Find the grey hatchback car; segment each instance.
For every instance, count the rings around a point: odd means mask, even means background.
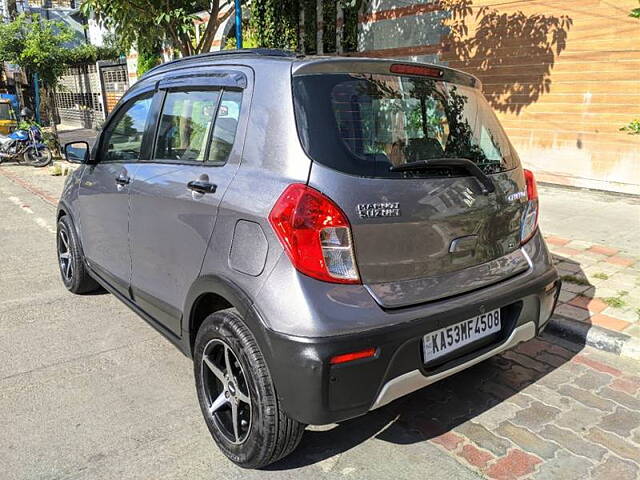
[[[63,283],[73,293],[85,293],[103,286],[193,359],[196,389],[204,418],[216,444],[232,461],[244,467],[259,468],[285,457],[297,447],[306,424],[326,424],[356,417],[464,369],[541,333],[553,312],[561,284],[538,226],[538,194],[532,173],[523,169],[517,155],[483,95],[477,78],[442,66],[390,60],[304,57],[281,51],[259,49],[213,53],[177,60],[154,68],[131,87],[110,115],[92,150],[84,141],[66,145],[67,158],[82,164],[67,181],[57,211],[57,252]]]

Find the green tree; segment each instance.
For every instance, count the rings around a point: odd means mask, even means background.
[[[250,29],[254,34],[257,45],[261,47],[296,50],[298,45],[297,25],[299,2],[296,0],[262,0],[252,2],[250,8]]]
[[[118,51],[112,48],[103,48],[87,45],[72,48],[68,46],[75,36],[72,30],[63,22],[46,20],[37,15],[31,15],[21,14],[12,21],[0,25],[0,61],[4,61],[18,65],[29,75],[38,74],[42,83],[42,107],[50,119],[54,119],[55,107],[53,96],[59,78],[68,66],[88,62],[94,62],[99,59],[118,57]],[[54,136],[57,136],[55,121],[51,121]]]
[[[74,49],[64,48],[74,37],[73,32],[62,22],[43,20],[37,15],[29,16],[21,13],[15,20],[5,24],[0,24],[0,60],[19,65],[29,74],[38,74],[42,82],[43,90],[43,108],[48,114],[49,118],[53,118],[53,91],[60,76],[66,67],[70,54]],[[54,120],[52,124],[54,135],[57,134]]]
[[[135,45],[146,52],[152,52],[157,41],[166,36],[183,56],[187,56],[210,51],[215,34],[221,22],[225,20],[235,11],[232,7],[221,11],[221,7],[225,4],[224,0],[84,0],[80,10],[86,15],[93,13],[104,25],[114,30],[125,46],[130,47]],[[208,13],[208,20],[203,24],[197,39],[195,22],[199,19],[195,14],[203,11]]]

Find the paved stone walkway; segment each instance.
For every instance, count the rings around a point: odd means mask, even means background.
[[[557,267],[564,282],[556,312],[557,316],[606,328],[640,338],[640,255],[621,251],[615,248],[577,240],[571,240],[555,236],[547,236],[546,241],[554,256]]]
[[[403,424],[424,436],[466,465],[486,477],[496,479],[573,479],[640,480],[640,379],[636,363],[630,363],[626,373],[616,365],[618,358],[587,348],[578,353],[576,346],[561,346],[547,339],[533,340],[450,379],[438,383],[438,388],[426,389],[413,397],[408,402],[426,402],[433,406],[423,415],[413,418],[402,418]]]

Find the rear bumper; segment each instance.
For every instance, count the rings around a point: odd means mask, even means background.
[[[531,338],[540,333],[551,315],[556,302],[560,286],[556,269],[549,265],[544,270],[537,269],[536,275],[523,275],[519,282],[509,281],[509,288],[494,288],[484,296],[479,296],[478,292],[428,304],[415,309],[416,317],[413,321],[353,334],[328,337],[297,337],[266,330],[265,336],[269,366],[284,409],[292,417],[307,424],[327,424],[352,418],[384,405],[404,395],[433,383]],[[443,362],[433,367],[425,367],[422,357],[421,341],[425,334],[476,316],[480,311],[489,311],[496,308],[502,309],[503,327],[500,333],[472,344],[456,352],[452,358],[444,357]],[[329,359],[335,355],[371,348],[377,348],[376,356],[339,365],[329,365]]]

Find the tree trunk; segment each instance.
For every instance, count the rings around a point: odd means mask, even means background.
[[[301,54],[305,54],[305,15],[304,0],[300,1],[299,14],[299,51]]]
[[[317,54],[321,56],[324,52],[323,47],[323,30],[324,26],[323,17],[323,0],[316,0],[317,20],[317,36],[316,34]]]
[[[53,88],[45,87],[43,90],[44,95],[42,96],[44,109],[46,113],[50,123],[51,134],[53,138],[53,145],[48,146],[53,149],[53,156],[60,157],[60,144],[56,122],[58,117],[57,106],[55,100]]]
[[[336,6],[336,55],[342,55],[343,51],[344,22],[344,12],[342,4],[340,0],[339,0]]]

